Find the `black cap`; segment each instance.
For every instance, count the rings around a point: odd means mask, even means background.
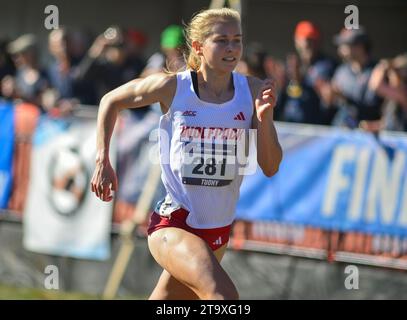
[[[338,46],[343,44],[347,44],[349,45],[361,43],[364,44],[368,44],[370,41],[368,36],[364,28],[362,27],[357,28],[359,29],[345,29],[347,28],[342,29],[340,33],[338,35],[334,36],[334,44]]]

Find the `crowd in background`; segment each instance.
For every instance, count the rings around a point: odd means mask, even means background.
[[[318,27],[310,21],[301,21],[296,26],[294,33],[294,44],[297,52],[288,53],[284,62],[278,61],[267,54],[260,44],[249,44],[244,58],[240,68],[244,72],[260,77],[273,76],[277,80],[279,91],[279,97],[276,109],[275,119],[282,121],[339,126],[351,128],[361,128],[371,132],[377,132],[381,130],[392,130],[407,131],[407,54],[401,54],[394,58],[375,61],[372,54],[372,42],[366,30],[362,27],[350,30],[343,29],[332,39],[337,49],[337,57],[330,57],[322,51],[321,33]]]
[[[337,49],[337,57],[331,57],[322,51],[321,32],[312,21],[301,21],[296,26],[293,37],[296,52],[288,53],[284,61],[276,59],[259,43],[245,43],[244,55],[236,71],[262,78],[273,77],[277,81],[279,96],[274,119],[282,121],[340,126],[363,129],[374,132],[382,130],[407,131],[407,53],[377,61],[373,58],[373,43],[364,27],[352,30],[343,29],[333,39]],[[161,34],[161,50],[150,57],[144,57],[148,38],[140,31],[112,26],[90,42],[83,32],[64,27],[51,31],[48,37],[48,52],[52,59],[45,65],[41,65],[37,37],[32,34],[25,34],[11,41],[0,41],[0,100],[20,100],[34,104],[43,112],[56,116],[67,116],[80,104],[97,106],[102,96],[109,91],[137,77],[144,77],[163,70],[177,71],[183,68],[183,55],[186,49],[182,26],[170,25]]]

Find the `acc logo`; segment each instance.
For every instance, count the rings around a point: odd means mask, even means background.
[[[51,205],[55,210],[59,214],[66,217],[73,216],[78,210],[82,204],[85,197],[89,180],[89,174],[79,152],[75,147],[69,146],[65,146],[64,148],[57,150],[51,158],[49,169],[49,181],[50,185],[49,200]]]
[[[186,110],[188,111],[184,111],[182,115],[183,116],[196,116],[197,112],[198,111],[192,111]]]

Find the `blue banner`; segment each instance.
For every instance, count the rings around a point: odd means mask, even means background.
[[[14,137],[14,106],[10,103],[4,102],[0,102],[0,208],[7,208],[7,206],[12,186],[12,161],[13,157]]]
[[[253,175],[245,176],[241,189],[241,195],[237,210],[237,218],[245,220],[265,220],[300,224],[310,226],[345,231],[356,231],[377,234],[385,234],[407,236],[407,134],[384,132],[378,137],[366,132],[316,126],[283,124],[279,123],[277,127],[284,154],[279,172],[272,178],[265,177],[260,169]]]
[[[39,146],[47,143],[58,135],[66,131],[70,124],[70,121],[63,119],[57,119],[51,118],[45,114],[40,116],[34,133],[33,140],[33,146]]]

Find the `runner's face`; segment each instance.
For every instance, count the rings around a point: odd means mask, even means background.
[[[236,22],[230,21],[232,22],[219,22],[214,24],[211,35],[204,41],[202,48],[202,53],[204,62],[214,69],[225,72],[230,72],[234,70],[240,60],[242,53],[242,33],[240,25]]]

